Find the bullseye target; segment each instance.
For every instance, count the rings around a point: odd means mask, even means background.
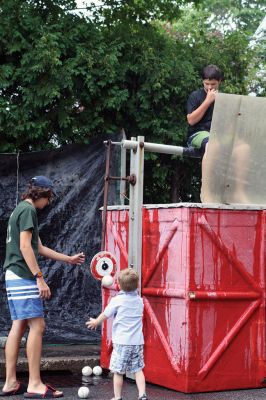
[[[90,268],[92,273],[93,277],[99,280],[101,280],[105,275],[109,275],[114,276],[116,271],[116,267],[117,263],[115,257],[109,252],[105,251],[101,251],[94,256],[91,262]]]

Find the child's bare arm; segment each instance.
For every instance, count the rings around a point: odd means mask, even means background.
[[[98,325],[102,323],[107,317],[103,314],[105,313],[101,313],[95,320],[95,318],[91,318],[85,323],[88,329],[96,329]]]

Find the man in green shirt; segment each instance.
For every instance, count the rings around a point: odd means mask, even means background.
[[[36,209],[42,209],[48,204],[55,194],[52,181],[44,176],[37,176],[31,179],[27,191],[23,196],[21,201],[10,216],[8,224],[6,244],[6,256],[4,265],[8,302],[12,321],[12,326],[5,346],[6,364],[6,381],[0,396],[12,396],[24,393],[25,398],[53,398],[62,397],[63,393],[50,386],[43,383],[40,376],[40,366],[42,346],[42,338],[45,328],[42,299],[49,299],[51,295],[50,288],[46,283],[38,264],[38,254],[50,259],[79,265],[85,261],[84,252],[70,256],[57,252],[43,245],[39,237],[37,216]],[[28,327],[29,329],[27,344],[27,355],[29,367],[29,379],[28,388],[16,380],[16,366],[21,339]]]

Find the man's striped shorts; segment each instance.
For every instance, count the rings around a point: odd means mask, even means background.
[[[12,320],[21,320],[39,317],[44,317],[43,302],[39,295],[39,292],[36,280],[25,279],[18,276],[8,269],[5,274],[6,288],[9,308]]]

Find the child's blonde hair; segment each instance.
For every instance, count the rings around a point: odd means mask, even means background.
[[[128,292],[136,290],[138,287],[139,280],[139,276],[137,272],[133,269],[131,268],[127,268],[123,270],[122,270],[119,275],[118,277],[118,281],[121,289],[126,292]]]

